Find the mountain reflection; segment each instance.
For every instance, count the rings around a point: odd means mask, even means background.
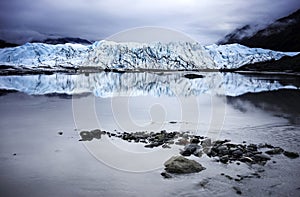
[[[299,83],[292,83],[293,80],[287,81],[265,77],[252,76],[233,73],[207,72],[197,73],[203,75],[203,78],[188,79],[184,76],[186,72],[166,72],[162,73],[154,72],[128,72],[124,73],[106,72],[94,73],[70,75],[66,74],[38,75],[12,76],[0,76],[0,89],[5,90],[14,90],[33,95],[56,94],[66,94],[70,95],[86,93],[91,93],[98,97],[129,96],[144,96],[149,95],[158,97],[161,96],[196,96],[202,94],[211,94],[218,95],[237,96],[252,92],[261,92],[282,89],[298,89]]]

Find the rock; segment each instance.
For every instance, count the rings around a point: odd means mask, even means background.
[[[189,156],[193,154],[194,154],[194,153],[196,150],[201,148],[199,145],[195,144],[189,144],[185,146],[183,151],[180,152],[181,155],[185,156]]]
[[[241,162],[252,163],[255,161],[251,158],[249,157],[242,157],[240,160]]]
[[[197,184],[201,187],[206,187],[206,186],[209,182],[209,180],[208,179],[204,179]]]
[[[258,148],[257,145],[253,144],[249,144],[247,147],[247,151],[257,151]]]
[[[258,145],[258,148],[267,148],[271,149],[275,147],[271,145],[266,143],[265,144],[261,143]]]
[[[177,145],[186,145],[190,142],[186,139],[182,138],[183,139],[179,139],[178,142],[174,143]]]
[[[211,156],[211,148],[209,147],[203,147],[203,152],[206,153],[210,158]]]
[[[293,159],[299,157],[299,154],[295,152],[285,151],[282,153],[287,157]]]
[[[275,147],[272,149],[264,152],[267,154],[270,155],[280,154],[284,152],[285,151],[281,148],[279,147]]]
[[[171,140],[167,141],[168,144],[171,145],[175,143],[173,140]]]
[[[205,147],[204,150],[203,148],[204,152],[208,155],[206,156],[213,157],[214,157],[218,155],[215,148],[209,148],[207,152]]]
[[[172,157],[164,163],[165,167],[165,170],[169,173],[176,173],[180,174],[193,173],[199,172],[205,169],[202,165],[197,162],[193,160],[190,160],[182,156],[174,156]]]
[[[225,165],[229,160],[229,159],[228,155],[225,155],[220,158],[220,162],[224,163]]]
[[[227,139],[226,139],[224,140],[218,140],[214,142],[215,145],[219,145],[232,141]]]
[[[230,180],[234,179],[229,175],[223,175]]]
[[[172,178],[172,174],[171,176],[170,174],[166,172],[162,172],[161,175],[162,176],[167,179]]]
[[[189,138],[189,135],[186,133],[185,132],[182,136],[182,138],[187,139]]]
[[[161,146],[163,147],[161,148],[171,148],[169,145],[165,144]]]
[[[192,138],[190,141],[191,144],[197,144],[201,141],[197,138]]]
[[[232,151],[232,155],[238,158],[243,156],[243,151],[242,151],[239,149]]]
[[[203,153],[201,149],[198,149],[192,154],[197,157],[202,157]]]
[[[231,187],[236,191],[237,194],[241,195],[242,193],[240,188],[236,186]]]
[[[264,154],[257,154],[253,156],[254,161],[258,164],[261,165],[265,165],[268,160],[270,160],[272,159],[268,156]]]
[[[89,132],[93,135],[93,138],[100,139],[101,139],[102,132],[100,131],[102,130],[96,129]]]
[[[155,142],[148,144],[143,147],[147,148],[152,148],[160,146],[164,144],[163,142]]]
[[[229,154],[229,150],[227,146],[223,145],[220,146],[215,149],[217,149],[217,153],[220,155],[225,155]]]
[[[79,140],[82,141],[91,141],[93,139],[93,135],[89,132],[87,131],[84,131],[80,132],[81,139]]]

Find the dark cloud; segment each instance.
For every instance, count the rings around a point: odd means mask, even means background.
[[[50,36],[65,36],[80,37],[93,40],[99,40],[116,33],[125,29],[141,26],[157,26],[171,28],[181,31],[189,35],[201,43],[206,44],[215,42],[223,36],[236,28],[246,24],[259,24],[264,25],[278,18],[286,15],[300,8],[300,0],[254,0],[250,1],[232,0],[223,1],[217,0],[142,0],[112,0],[108,1],[94,0],[27,0],[2,0],[0,3],[0,38],[12,41],[22,42]]]

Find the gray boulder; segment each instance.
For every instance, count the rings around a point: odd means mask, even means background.
[[[179,174],[194,173],[199,172],[205,169],[202,165],[197,162],[193,160],[188,159],[182,156],[174,156],[172,157],[164,163],[165,167],[165,170],[169,173],[175,173]]]

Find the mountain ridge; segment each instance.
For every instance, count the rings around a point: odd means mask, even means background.
[[[222,40],[217,43],[220,44],[225,44],[238,43],[249,47],[270,49],[272,50],[289,52],[296,51],[300,51],[300,9],[285,17],[279,19],[269,25],[263,29],[259,29],[258,25],[254,26],[246,25],[240,28],[238,28],[231,33],[227,34]],[[251,36],[250,32],[256,28],[259,30]]]

